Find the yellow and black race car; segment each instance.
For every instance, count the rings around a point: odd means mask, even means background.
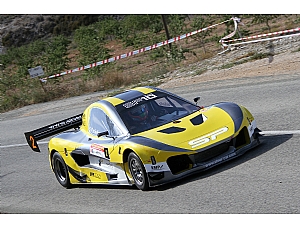
[[[259,144],[259,131],[252,115],[245,107],[229,102],[218,103],[207,107],[201,107],[197,105],[198,97],[191,102],[164,90],[150,86],[135,88],[111,97],[105,98],[90,105],[83,113],[32,131],[24,133],[28,143],[34,151],[40,152],[37,141],[56,134],[48,143],[50,165],[59,183],[64,187],[69,188],[76,184],[91,183],[114,185],[136,185],[139,189],[143,190],[179,179],[198,171],[203,171],[241,155]]]

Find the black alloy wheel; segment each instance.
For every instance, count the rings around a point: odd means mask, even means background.
[[[70,188],[71,187],[70,180],[68,172],[68,169],[63,159],[59,153],[57,152],[55,152],[52,158],[52,160],[53,170],[58,181],[62,186],[66,188]]]
[[[149,189],[149,184],[145,169],[143,164],[139,158],[135,153],[131,152],[128,157],[128,161],[129,167],[130,172],[134,180],[135,184],[139,189],[144,191]]]

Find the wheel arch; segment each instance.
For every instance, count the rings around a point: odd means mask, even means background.
[[[134,152],[135,154],[135,151],[129,148],[128,148],[124,150],[123,155],[123,162],[124,164],[128,162],[128,157],[131,152]]]
[[[53,170],[53,163],[52,159],[55,152],[59,153],[58,152],[58,151],[54,149],[52,149],[49,153],[49,160],[51,169]]]

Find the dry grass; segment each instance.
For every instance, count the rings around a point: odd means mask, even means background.
[[[164,75],[165,71],[166,70],[170,71],[180,67],[184,66],[213,57],[222,50],[221,45],[214,41],[209,42],[205,46],[208,52],[204,53],[202,46],[196,41],[191,38],[184,39],[173,44],[189,50],[191,51],[185,53],[185,59],[176,64],[172,63],[168,63],[166,59],[161,59],[155,62],[150,58],[150,51],[115,61],[114,66],[101,77],[84,82],[86,84],[80,86],[80,87],[84,93],[106,89],[130,86],[139,82],[139,80],[146,80],[154,79],[158,76],[159,69],[165,68],[165,70],[160,70]],[[297,15],[282,15],[278,18],[270,22],[270,25],[273,31],[277,31],[292,28],[297,26],[292,22],[299,16]],[[136,49],[129,47],[124,48],[123,44],[116,40],[112,40],[105,46],[112,51],[110,52],[111,56],[116,56],[127,53]],[[249,30],[252,35],[260,34],[265,31],[266,33],[264,24],[252,25],[250,17],[243,20],[244,26],[240,25],[241,30],[245,29]],[[78,72],[71,75],[64,76],[65,80],[60,83],[68,83],[70,77],[73,84],[77,79],[79,84],[84,83],[79,79],[82,72]],[[78,67],[78,63],[76,62],[76,58],[78,55],[78,51],[71,49],[68,57],[71,58],[70,69]],[[214,35],[222,35],[226,29],[226,25],[220,25],[214,31]],[[255,53],[248,53],[248,56],[240,57],[241,59],[255,55]],[[68,85],[69,89],[75,89],[72,85]]]
[[[82,77],[84,72],[82,71],[66,75],[58,79],[56,83],[48,83],[43,86],[44,90],[40,87],[35,91],[31,92],[30,97],[27,93],[28,101],[21,100],[26,96],[26,91],[9,91],[6,97],[15,97],[11,103],[6,105],[5,111],[16,107],[20,107],[29,104],[43,102],[50,100],[60,99],[83,94],[115,88],[125,88],[140,84],[144,85],[157,83],[157,79],[168,72],[172,72],[176,69],[216,56],[222,49],[221,45],[215,41],[211,41],[205,44],[206,52],[198,42],[191,38],[188,38],[172,44],[189,51],[184,54],[185,58],[180,62],[175,63],[169,61],[165,58],[161,58],[154,62],[150,56],[151,51],[142,53],[116,61],[107,67],[99,66],[103,68],[103,72],[98,77],[94,77],[87,80]],[[277,19],[269,23],[273,31],[278,31],[297,27],[294,22],[298,15],[282,15]],[[110,51],[110,56],[116,56],[127,53],[131,51],[138,50],[131,47],[124,48],[123,44],[115,40],[109,42],[106,46]],[[243,20],[244,26],[240,26],[241,30],[249,30],[251,35],[255,35],[267,32],[265,25],[252,25],[250,19]],[[70,58],[69,69],[73,69],[79,67],[77,60],[79,53],[71,43],[68,57]],[[256,56],[256,53],[250,52],[236,59],[237,63],[243,61],[243,59],[260,58],[265,56]],[[223,25],[214,30],[213,35],[221,36],[226,30],[226,26]],[[204,68],[195,70],[198,75],[207,71]],[[232,67],[229,65],[223,65],[224,68]],[[19,92],[19,96],[14,95]]]

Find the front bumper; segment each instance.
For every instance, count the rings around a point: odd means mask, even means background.
[[[182,155],[174,156],[171,167],[169,162],[167,162],[170,168],[169,172],[165,170],[153,172],[148,172],[148,176],[149,182],[150,187],[153,187],[168,183],[185,177],[195,173],[204,171],[223,163],[238,157],[242,155],[251,149],[259,145],[260,143],[259,138],[255,135],[252,136],[251,143],[237,149],[233,146],[229,146],[226,152],[214,157],[204,161],[197,160],[197,154],[189,155]],[[175,160],[177,156],[176,161]]]

